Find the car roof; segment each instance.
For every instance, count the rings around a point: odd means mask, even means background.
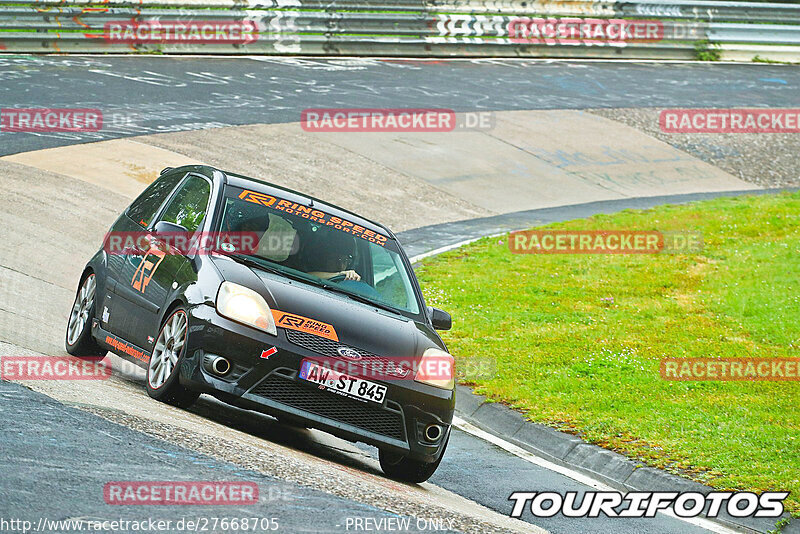
[[[395,240],[394,234],[383,225],[365,218],[353,212],[330,203],[300,192],[261,180],[231,172],[219,170],[227,176],[227,183],[235,187],[254,189],[258,192],[281,196],[290,201],[307,204],[310,199],[315,207],[333,216],[342,218]]]

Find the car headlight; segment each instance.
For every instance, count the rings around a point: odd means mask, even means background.
[[[216,308],[219,314],[233,320],[264,331],[277,337],[277,329],[270,309],[263,297],[256,292],[246,287],[226,281],[221,284],[216,301]]]
[[[453,356],[442,350],[435,348],[430,348],[425,351],[421,360],[415,376],[415,381],[444,389],[452,390],[455,386],[455,369]]]

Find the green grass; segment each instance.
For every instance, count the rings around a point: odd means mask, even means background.
[[[665,357],[800,357],[800,193],[732,198],[600,216],[543,227],[579,230],[621,229],[702,232],[705,248],[695,255],[526,255],[509,253],[506,237],[486,238],[423,262],[420,278],[428,303],[453,313],[454,328],[443,336],[457,362],[494,362],[496,375],[469,379],[479,392],[523,411],[530,419],[580,436],[586,440],[721,489],[790,490],[786,509],[800,513],[800,382],[673,382],[660,379],[659,360]]]

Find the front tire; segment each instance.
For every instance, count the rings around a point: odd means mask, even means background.
[[[91,333],[91,323],[95,315],[96,305],[95,301],[96,291],[96,280],[94,272],[90,274],[83,279],[79,288],[71,311],[65,338],[65,347],[68,354],[81,358],[103,358],[108,353],[96,342]]]
[[[179,365],[184,358],[186,351],[186,343],[188,331],[188,316],[184,308],[176,308],[167,318],[162,325],[155,344],[147,370],[146,385],[149,396],[159,401],[182,408],[186,408],[192,405],[200,394],[187,389],[179,383]]]
[[[410,459],[409,457],[379,450],[379,459],[382,470],[389,477],[404,482],[419,483],[424,482],[430,478],[439,466],[444,456],[449,440],[449,435],[436,462],[428,463]]]

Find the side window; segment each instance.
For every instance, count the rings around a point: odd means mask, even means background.
[[[164,175],[160,177],[154,182],[133,202],[126,212],[127,216],[135,222],[144,227],[149,226],[158,209],[175,187],[184,175],[178,173]]]
[[[404,309],[416,308],[416,306],[409,306],[409,303],[414,301],[409,296],[411,288],[404,284],[404,280],[399,271],[395,262],[400,260],[398,254],[392,254],[380,246],[370,244],[369,247],[371,254],[373,269],[373,277],[376,289],[381,296],[381,300],[394,306]],[[413,310],[416,314],[416,309]]]
[[[198,229],[206,214],[210,193],[210,184],[204,179],[194,176],[189,176],[176,193],[162,216],[161,220],[181,225],[190,232],[194,232]]]

